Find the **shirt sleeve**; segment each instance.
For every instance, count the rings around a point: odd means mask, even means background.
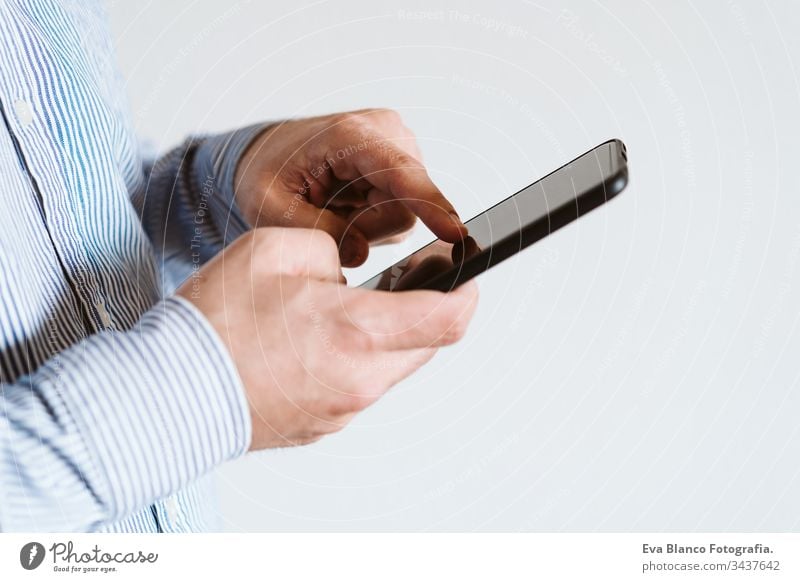
[[[0,489],[3,499],[0,505],[0,531],[87,531],[121,519],[163,497],[172,494],[222,462],[245,453],[251,441],[251,425],[248,404],[237,373],[214,329],[191,303],[177,296],[160,301],[126,332],[109,331],[92,336],[48,361],[36,371],[12,384],[0,384]]]
[[[192,137],[154,162],[145,164],[146,185],[134,201],[141,215],[144,227],[152,242],[165,288],[164,293],[168,294],[197,269],[229,243],[251,227],[240,212],[234,196],[236,167],[240,158],[253,139],[268,127],[269,123],[260,123],[219,135]]]

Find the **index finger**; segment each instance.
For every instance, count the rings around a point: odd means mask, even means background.
[[[376,187],[402,202],[430,228],[436,236],[448,242],[457,242],[467,235],[467,230],[453,206],[431,180],[422,163],[400,148],[385,139],[377,138],[368,141],[370,145],[343,162],[352,164],[357,173]]]

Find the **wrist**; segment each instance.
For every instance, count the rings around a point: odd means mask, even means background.
[[[237,197],[235,192],[238,186],[236,174],[239,162],[250,145],[263,131],[267,124],[261,123],[248,126],[229,132],[207,137],[202,140],[194,153],[192,164],[198,204],[205,203],[207,208],[198,207],[198,214],[202,209],[210,218],[210,223],[218,233],[222,246],[226,246],[252,227],[239,206]]]
[[[258,212],[258,208],[251,208],[253,196],[246,195],[251,190],[250,183],[259,181],[255,176],[258,172],[257,158],[264,155],[266,142],[279,124],[275,122],[264,125],[258,133],[254,135],[242,152],[237,162],[234,177],[234,193],[236,201],[246,219],[255,227]]]

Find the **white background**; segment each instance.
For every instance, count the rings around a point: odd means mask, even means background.
[[[562,2],[369,2],[154,2],[109,4],[138,132],[162,150],[194,132],[224,130],[255,121],[375,106],[398,108],[419,138],[430,172],[465,217],[472,215],[609,137],[621,137],[629,147],[631,186],[612,203],[481,277],[481,303],[468,337],[390,393],[343,432],[310,447],[253,454],[219,471],[224,517],[230,530],[796,530],[800,521],[800,431],[798,265],[800,250],[800,80],[800,6],[792,1]],[[404,248],[378,251],[355,279],[376,271],[429,236],[422,229]]]

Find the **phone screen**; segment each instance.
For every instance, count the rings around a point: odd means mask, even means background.
[[[513,252],[506,251],[501,259],[523,248],[521,234],[527,226],[545,220],[562,208],[579,205],[582,193],[597,192],[598,187],[604,188],[608,181],[625,169],[624,146],[621,142],[614,140],[601,145],[497,204],[488,210],[465,222],[469,235],[461,242],[452,244],[437,239],[361,285],[367,289],[400,290],[426,287],[425,283],[447,272],[456,272],[467,260],[482,254],[489,254],[501,242],[517,242]],[[624,183],[604,195],[608,199],[622,189]]]

